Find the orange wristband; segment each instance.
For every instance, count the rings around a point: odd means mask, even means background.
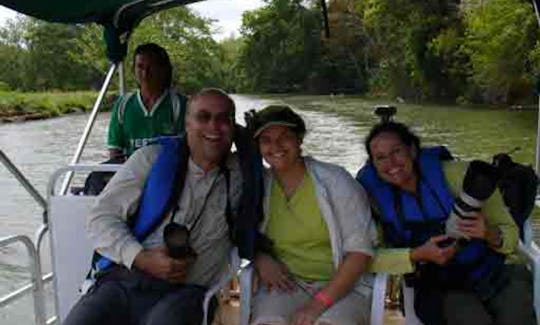
[[[318,301],[326,308],[327,308],[331,307],[334,303],[334,299],[322,291],[319,291],[315,294],[314,299]]]

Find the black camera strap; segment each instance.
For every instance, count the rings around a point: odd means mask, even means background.
[[[230,173],[224,162],[220,165],[220,169],[218,173],[214,178],[212,183],[205,197],[202,205],[199,211],[193,221],[190,227],[185,226],[190,233],[197,225],[200,220],[205,209],[209,198],[213,191],[216,186],[217,181],[222,174],[224,175],[226,182],[226,209],[225,211],[227,222],[229,225],[232,218],[229,196]],[[174,223],[174,217],[179,209],[179,204],[180,196],[177,197],[177,202],[172,211],[171,216],[169,223]]]

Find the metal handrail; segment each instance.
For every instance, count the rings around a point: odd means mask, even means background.
[[[35,241],[34,241],[39,260],[40,264],[41,265],[42,265],[41,260],[41,249],[43,240],[49,228],[48,224],[43,223],[40,227],[36,232],[35,237]]]
[[[92,109],[91,113],[82,135],[73,158],[72,159],[71,164],[77,164],[81,156],[96,118],[100,107],[103,100],[106,92],[111,82],[118,65],[116,63],[111,65],[107,74],[104,82],[97,98]],[[61,192],[62,194],[66,194],[71,180],[73,175],[70,171],[66,176],[62,185]]]
[[[46,324],[49,325],[54,324],[58,321],[58,317],[56,316],[54,316],[52,317],[48,319],[47,318]]]
[[[21,184],[42,208],[46,211],[47,204],[44,198],[22,173],[12,162],[2,150],[0,150],[0,160],[4,165],[13,175]]]
[[[39,261],[38,254],[32,241],[28,236],[22,235],[13,235],[15,236],[10,236],[0,239],[0,248],[18,242],[22,243],[25,247],[29,255],[30,259],[29,271],[30,269],[32,283],[21,288],[5,296],[0,298],[0,307],[7,305],[27,292],[31,290],[33,292],[34,308],[35,323],[39,325],[46,325],[46,318],[44,302],[44,288],[41,270],[41,265]]]
[[[71,164],[60,168],[55,171],[51,176],[48,183],[46,193],[48,202],[54,193],[55,186],[58,180],[63,174],[68,173],[72,173],[78,171],[114,172],[119,170],[122,165],[116,164]],[[60,193],[65,196],[65,193],[61,189]]]

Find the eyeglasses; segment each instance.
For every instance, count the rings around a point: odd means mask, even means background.
[[[218,124],[231,124],[234,118],[233,114],[229,112],[223,112],[215,114],[202,110],[204,111],[199,111],[193,114],[194,119],[199,123],[204,124],[206,124],[213,120]]]

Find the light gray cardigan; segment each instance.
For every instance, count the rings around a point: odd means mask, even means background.
[[[362,186],[343,168],[334,164],[327,163],[308,157],[304,158],[307,170],[315,184],[317,200],[322,215],[328,227],[333,257],[333,262],[336,270],[347,252],[360,252],[373,257],[375,253],[375,245],[377,236],[375,224],[371,217],[369,200]],[[270,195],[274,176],[268,169],[265,178],[264,218],[260,230],[264,233],[268,224]],[[359,279],[355,290],[367,296],[371,294],[373,279],[372,274],[365,274]]]

